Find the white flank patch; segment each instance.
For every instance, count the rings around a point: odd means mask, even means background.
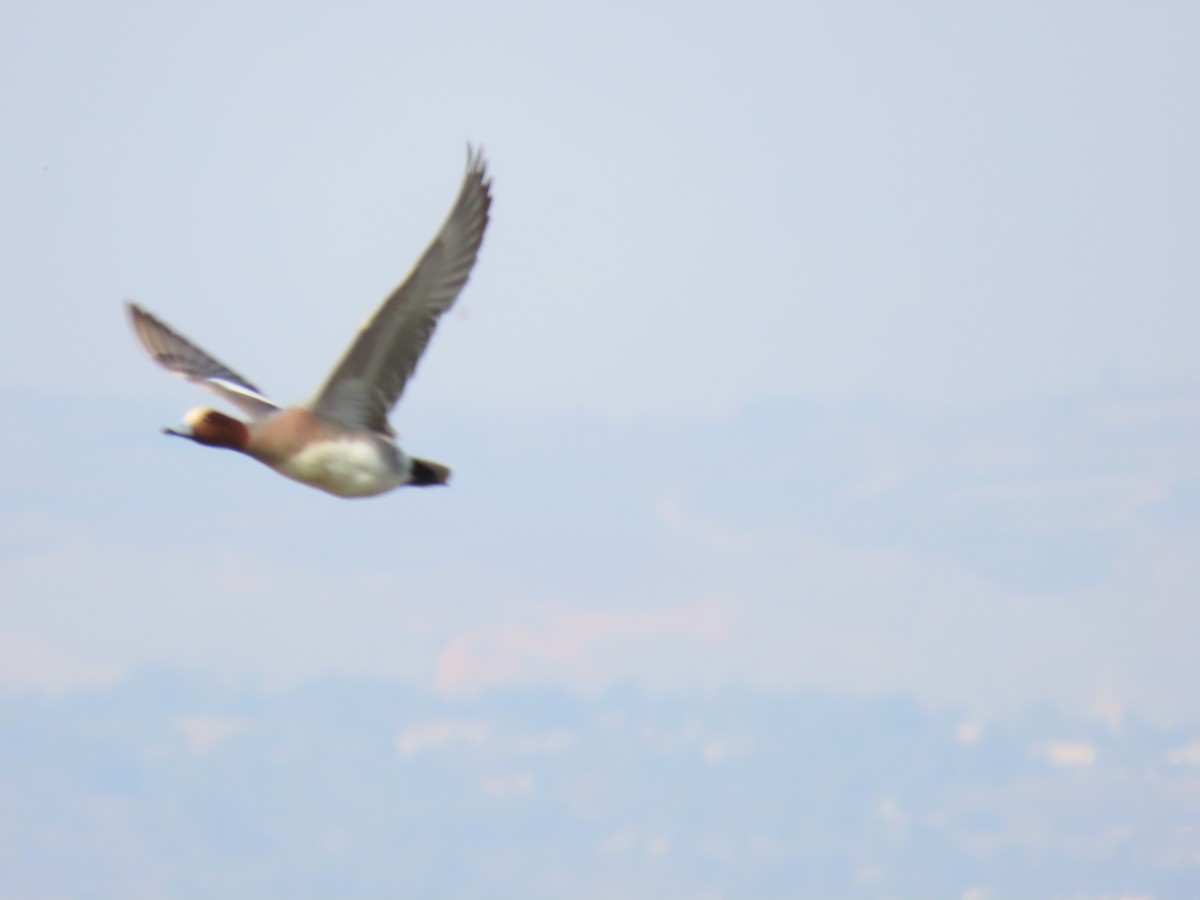
[[[369,441],[359,440],[344,440],[313,444],[276,467],[281,474],[340,496],[349,497],[373,496],[390,490],[405,482],[407,469],[402,455],[399,470],[393,470],[379,447]]]

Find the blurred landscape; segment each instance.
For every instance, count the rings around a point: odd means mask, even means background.
[[[1195,391],[1105,386],[1069,398],[940,414],[775,403],[715,422],[544,416],[462,427],[451,414],[431,420],[465,477],[449,492],[402,494],[396,503],[340,504],[301,490],[231,455],[201,455],[143,428],[125,406],[58,402],[60,414],[10,458],[31,477],[6,493],[5,607],[10,627],[0,633],[0,895],[4,900],[409,897],[743,898],[1194,899],[1200,858],[1200,716],[1194,699],[1198,417]],[[110,481],[69,465],[65,453],[86,439],[105,450]],[[535,477],[481,482],[474,473],[515,471],[547,445],[558,449]],[[18,421],[53,404],[9,395],[7,412]],[[267,529],[240,496],[258,490],[272,497]],[[45,517],[60,499],[71,506],[70,530]]]
[[[903,698],[856,699],[828,694],[741,691],[671,696],[617,688],[590,695],[548,689],[493,690],[472,698],[449,699],[364,681],[328,679],[277,692],[236,689],[160,671],[143,673],[118,687],[85,690],[64,698],[7,698],[0,705],[0,794],[5,812],[0,863],[0,897],[24,900],[47,898],[377,897],[788,898],[1194,898],[1200,780],[1200,744],[1194,734],[1119,717],[1071,719],[1043,710],[992,721],[928,711]]]

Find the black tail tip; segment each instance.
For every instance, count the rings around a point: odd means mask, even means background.
[[[408,484],[412,486],[431,486],[447,484],[451,473],[450,468],[441,464],[415,458],[411,458]]]

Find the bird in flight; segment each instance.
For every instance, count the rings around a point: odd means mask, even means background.
[[[180,425],[163,430],[203,445],[235,450],[257,459],[283,475],[342,498],[377,496],[404,485],[423,486],[447,484],[451,470],[444,465],[410,456],[398,447],[386,417],[399,399],[443,314],[453,305],[474,266],[489,218],[492,185],[481,150],[468,149],[467,167],[461,189],[448,218],[407,278],[381,303],[313,398],[297,406],[280,408],[250,382],[136,304],[126,303],[134,333],[151,358],[169,371],[209,389],[237,407],[248,419],[244,421],[206,407],[187,412]]]

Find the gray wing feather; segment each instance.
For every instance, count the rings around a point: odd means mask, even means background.
[[[452,306],[465,284],[475,262],[489,218],[491,183],[481,149],[475,152],[468,146],[467,170],[457,199],[443,226],[412,271],[371,317],[308,406],[312,409],[349,427],[364,427],[381,434],[391,434],[386,417],[400,397],[434,331],[440,317]]]
[[[152,359],[167,370],[213,391],[253,418],[260,418],[279,409],[247,380],[183,337],[142,308],[131,302],[126,303],[134,333]]]

